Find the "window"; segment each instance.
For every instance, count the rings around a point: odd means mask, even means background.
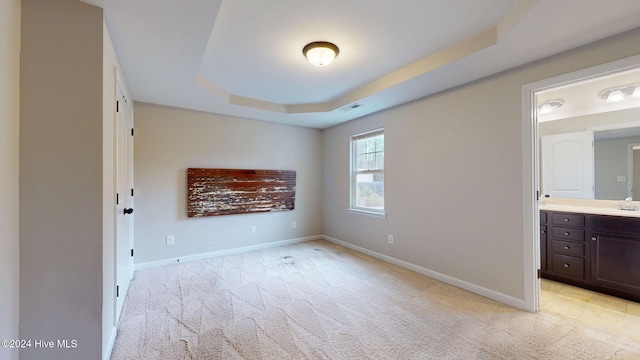
[[[373,131],[352,136],[351,141],[351,210],[362,211],[373,214],[384,216],[384,133],[383,129]]]

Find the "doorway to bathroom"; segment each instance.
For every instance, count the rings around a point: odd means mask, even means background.
[[[640,55],[624,59],[529,84],[523,86],[523,180],[525,189],[531,189],[531,193],[525,193],[524,203],[525,225],[525,304],[530,311],[538,311],[541,306],[540,269],[542,269],[541,256],[550,253],[549,247],[541,243],[540,203],[561,201],[565,199],[581,199],[622,201],[632,196],[634,178],[633,163],[633,144],[640,143]],[[590,150],[582,144],[568,139],[577,134],[583,137],[590,136]],[[566,140],[555,142],[553,137]],[[584,271],[590,271],[583,263]],[[546,254],[541,253],[546,248]]]

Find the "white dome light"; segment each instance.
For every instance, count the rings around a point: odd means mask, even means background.
[[[325,66],[330,65],[338,54],[339,50],[337,46],[331,43],[327,42],[313,42],[306,45],[303,49],[303,53],[310,63],[316,66],[322,67]]]

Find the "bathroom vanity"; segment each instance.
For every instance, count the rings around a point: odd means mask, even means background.
[[[541,277],[640,302],[640,212],[620,210],[614,206],[602,206],[550,205],[540,205],[540,231]]]

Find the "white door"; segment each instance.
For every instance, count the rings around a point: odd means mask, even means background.
[[[126,294],[133,275],[133,198],[134,194],[133,183],[133,114],[130,100],[126,98],[119,84],[118,85],[116,98],[116,139],[117,143],[116,166],[116,180],[117,186],[116,203],[116,234],[117,238],[115,243],[116,265],[116,300],[115,323],[117,324]]]
[[[595,199],[594,176],[594,162],[593,131],[580,132],[560,134],[543,136],[541,149],[542,193],[548,194],[553,198],[574,198]]]

